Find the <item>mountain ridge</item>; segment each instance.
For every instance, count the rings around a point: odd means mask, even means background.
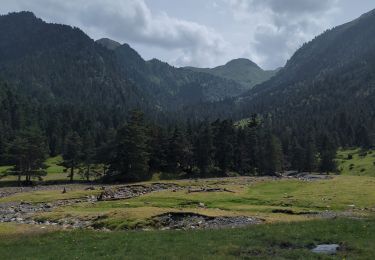
[[[239,59],[234,59],[228,62],[224,65],[219,66],[212,68],[206,68],[186,67],[183,68],[197,72],[201,72],[209,74],[228,79],[233,80],[241,84],[245,89],[250,90],[255,86],[268,80],[274,76],[279,70],[264,70],[251,60],[244,58],[237,58]]]

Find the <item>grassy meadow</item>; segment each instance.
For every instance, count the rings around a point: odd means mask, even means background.
[[[88,202],[82,202],[56,208],[49,212],[37,213],[32,217],[37,221],[81,220],[92,222],[97,229],[106,228],[112,232],[84,230],[63,230],[57,226],[29,225],[0,223],[0,255],[2,259],[91,259],[95,258],[112,259],[235,259],[239,258],[256,259],[373,259],[375,255],[375,193],[374,153],[363,154],[360,150],[339,151],[337,162],[342,174],[330,176],[328,179],[309,181],[291,178],[249,177],[167,181],[163,182],[178,184],[182,189],[155,192],[125,200]],[[246,216],[261,219],[263,224],[236,229],[181,231],[161,231],[152,229],[153,217],[170,212],[196,213],[208,216]],[[52,203],[58,200],[85,199],[100,194],[99,186],[95,190],[87,189],[88,185],[74,184],[63,194],[60,189],[26,191],[0,198],[0,203],[24,202],[37,203]],[[61,158],[55,157],[47,160],[48,170],[47,180],[66,180],[66,174],[58,164]],[[337,255],[329,256],[315,254],[310,251],[314,246],[326,243],[339,244],[341,248]],[[226,192],[188,192],[189,188],[195,189],[204,187],[224,188]],[[149,185],[153,182],[146,182],[142,185]],[[3,166],[0,170],[7,170]]]
[[[36,230],[27,230],[31,227],[20,227],[16,229],[10,224],[0,224],[0,254],[3,259],[138,259],[290,259],[373,259],[375,252],[373,245],[375,238],[375,220],[369,220],[336,219],[337,220],[318,220],[294,223],[283,223],[253,226],[241,229],[185,231],[111,232]],[[337,255],[332,256],[318,255],[310,252],[317,244],[334,243],[341,245]]]
[[[363,176],[371,176],[375,177],[375,150],[366,151],[362,151],[359,149],[352,149],[348,150],[339,150],[337,158],[338,167],[342,175],[346,175]]]

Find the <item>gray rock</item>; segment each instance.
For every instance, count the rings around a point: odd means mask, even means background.
[[[321,244],[323,245],[319,245],[315,248],[311,250],[313,253],[322,254],[327,254],[331,255],[336,254],[340,246],[337,244]]]

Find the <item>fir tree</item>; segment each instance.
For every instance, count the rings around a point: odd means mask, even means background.
[[[76,132],[72,132],[70,133],[69,133],[65,140],[64,145],[62,157],[63,157],[63,161],[60,165],[64,167],[66,171],[69,171],[68,177],[69,177],[71,183],[74,179],[75,170],[79,170],[78,169],[82,161],[82,144],[81,137]]]
[[[143,113],[137,110],[130,111],[130,117],[128,123],[118,131],[116,142],[117,145],[115,158],[112,162],[110,169],[116,180],[125,181],[141,181],[146,180],[150,177],[148,161],[149,163],[149,154],[148,139],[146,133],[146,128],[143,121]]]
[[[30,128],[20,132],[7,148],[7,155],[11,162],[15,164],[15,166],[6,172],[9,175],[16,175],[18,178],[18,183],[20,186],[22,176],[25,176],[25,180],[27,184],[31,183],[32,178],[36,178],[40,179],[47,174],[45,170],[46,168],[44,162],[47,156],[47,147],[45,139],[40,130],[36,128]]]

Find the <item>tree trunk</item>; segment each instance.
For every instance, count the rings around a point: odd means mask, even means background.
[[[70,182],[73,182],[74,174],[74,167],[71,167],[70,176]]]
[[[18,186],[21,186],[21,173],[19,170],[18,177]]]
[[[88,182],[90,181],[90,165],[89,164],[87,168],[87,172],[86,175],[87,173],[86,177]]]

